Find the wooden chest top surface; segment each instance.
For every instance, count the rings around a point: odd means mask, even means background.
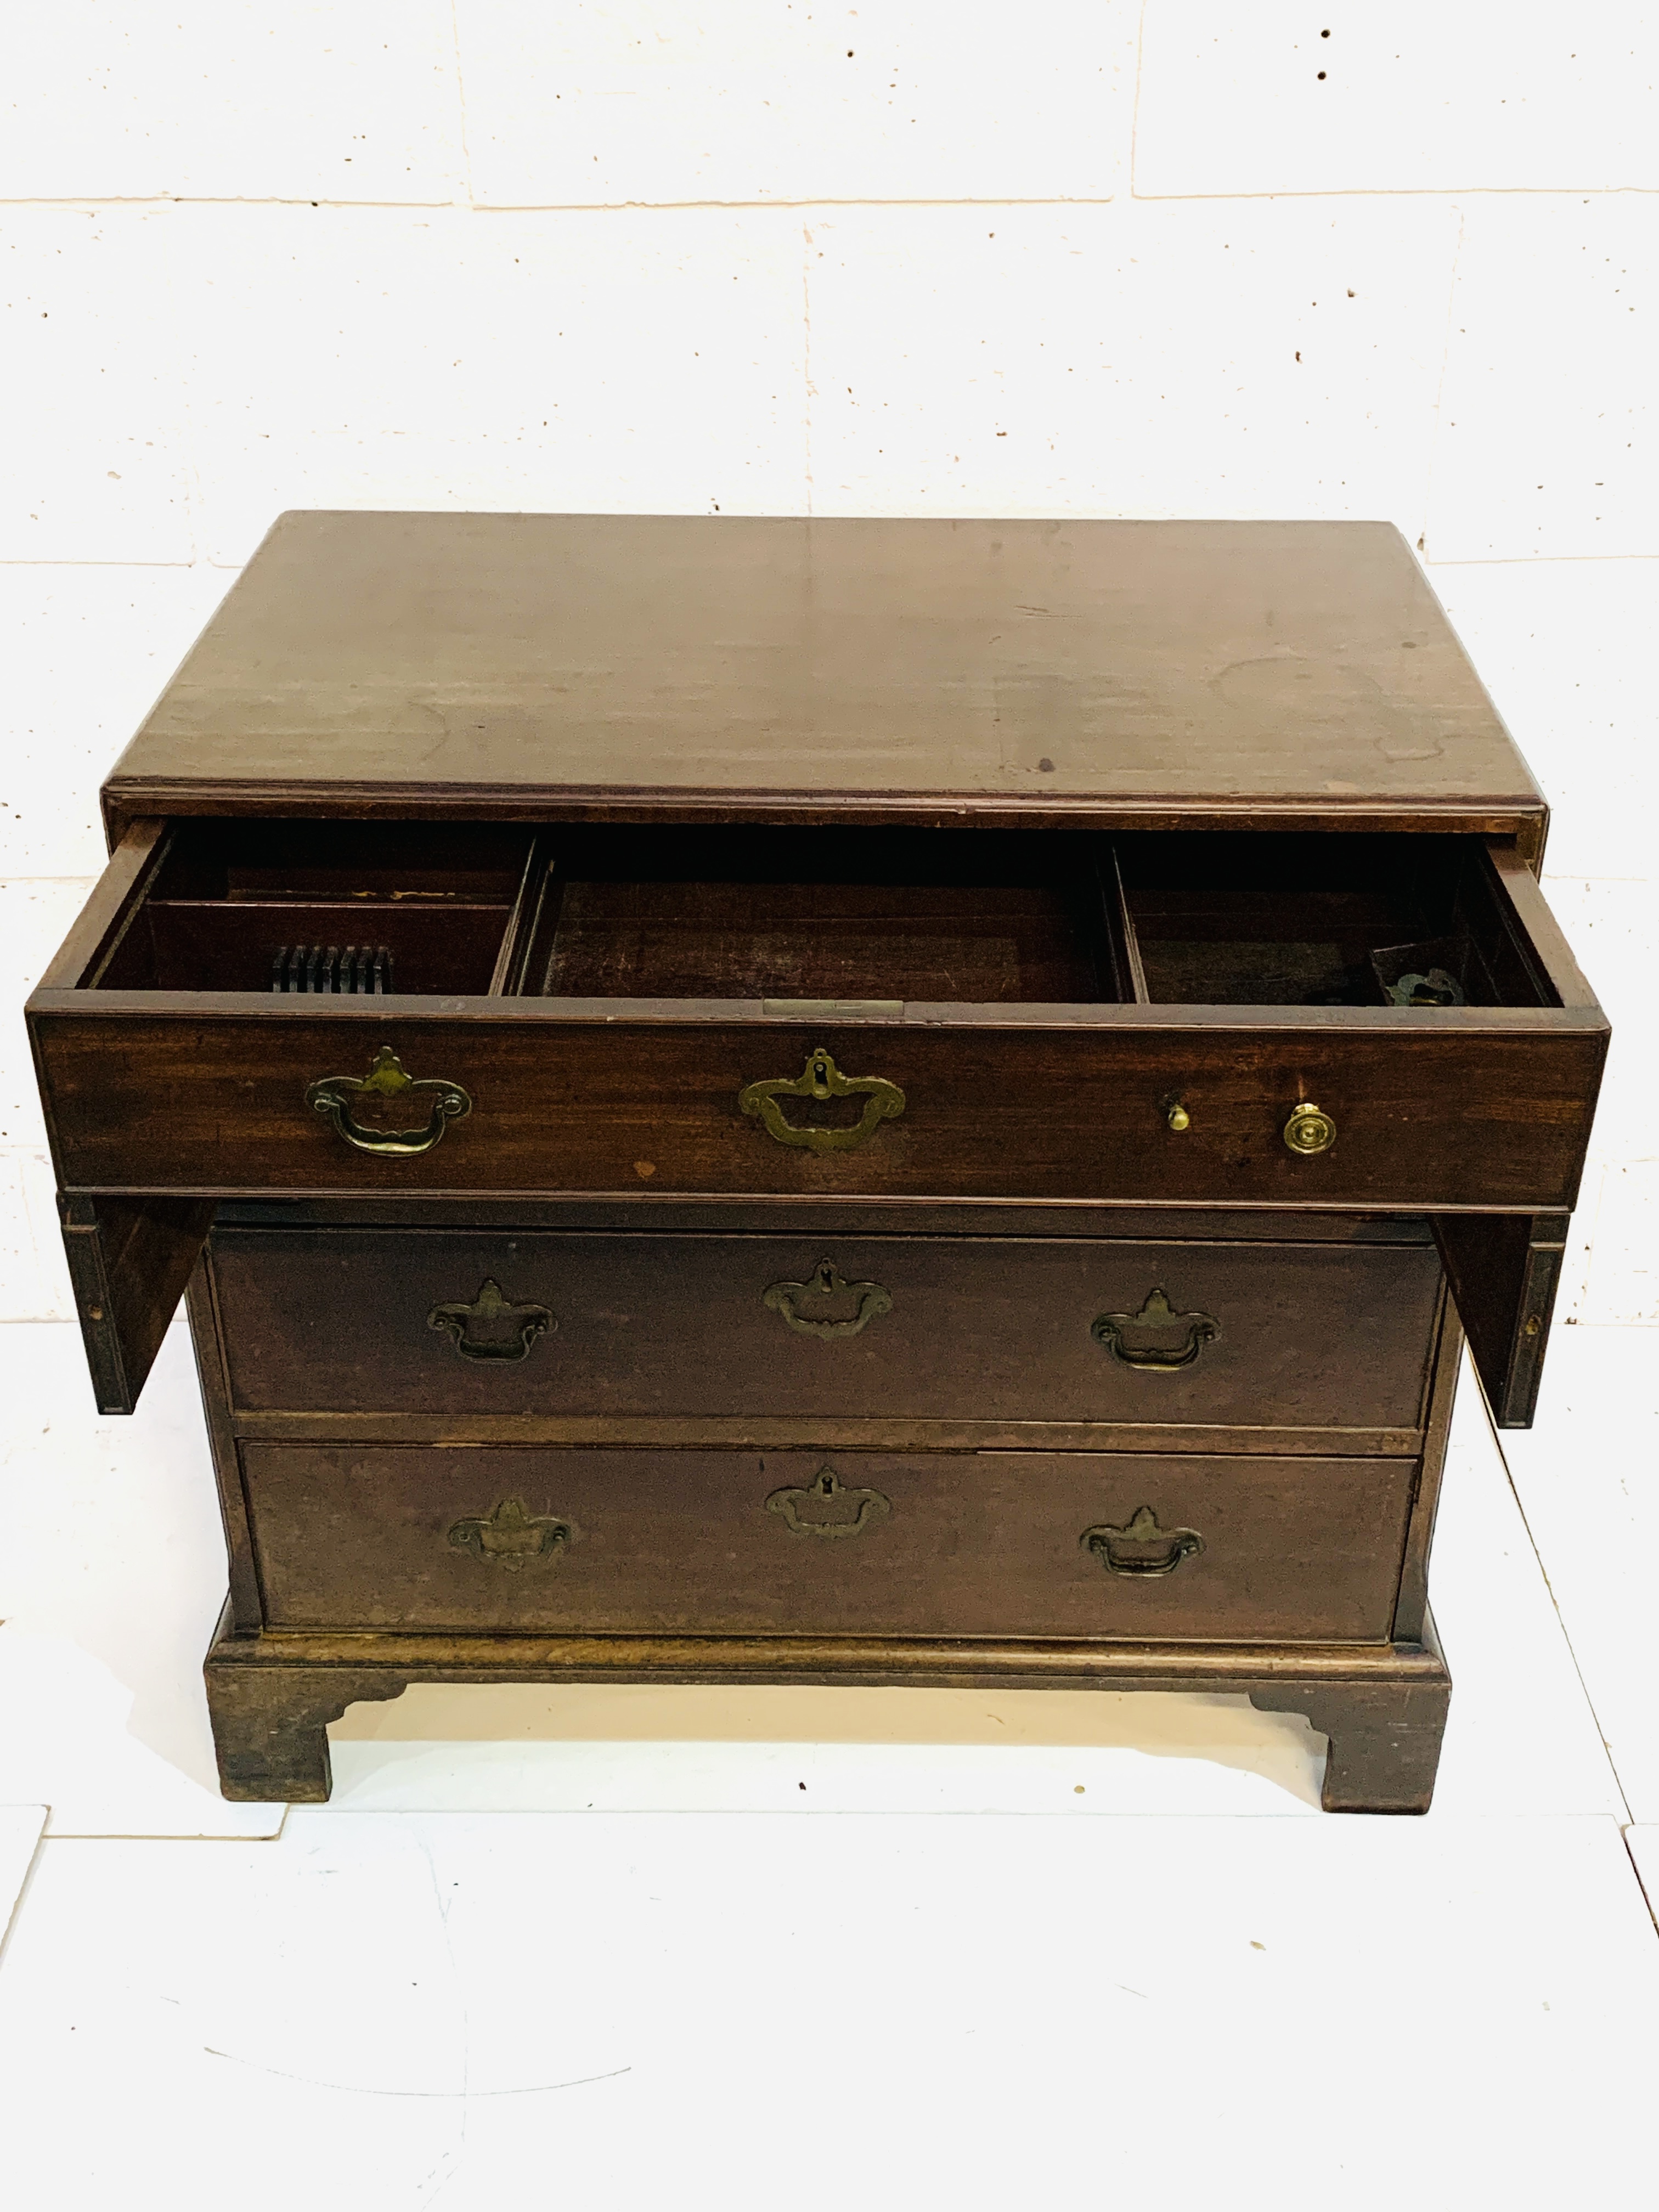
[[[1376,823],[1518,833],[1535,850],[1544,802],[1404,541],[1387,523],[980,520],[295,513],[280,518],[115,769],[104,794],[112,830],[144,812],[386,811],[588,817],[1218,823],[1246,817],[1311,826]]]

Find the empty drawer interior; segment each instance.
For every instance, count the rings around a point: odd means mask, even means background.
[[[1097,840],[1068,834],[774,829],[702,832],[628,829],[568,833],[553,860],[556,887],[530,987],[550,996],[1055,1003],[1113,1000],[1123,995]]]

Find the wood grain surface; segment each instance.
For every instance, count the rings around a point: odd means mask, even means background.
[[[1389,1460],[1150,1458],[1127,1454],[840,1455],[833,1471],[847,1492],[877,1492],[888,1509],[851,1538],[795,1535],[768,1498],[811,1486],[826,1465],[821,1455],[298,1446],[245,1443],[242,1456],[268,1623],[272,1628],[538,1629],[1170,1638],[1387,1640],[1390,1632],[1415,1467]],[[1091,1526],[1127,1527],[1144,1505],[1164,1528],[1197,1531],[1204,1547],[1169,1575],[1143,1577],[1109,1573],[1081,1540]],[[449,1540],[458,1522],[495,1514],[507,1500],[569,1527],[569,1540],[512,1571]]]
[[[917,1684],[989,1689],[1060,1687],[1246,1695],[1261,1710],[1301,1713],[1328,1741],[1322,1799],[1326,1811],[1421,1814],[1431,1802],[1451,1681],[1429,1618],[1419,1639],[1397,1644],[1221,1643],[868,1636],[768,1636],[393,1633],[384,1631],[234,1634],[227,1607],[204,1668],[224,1795],[234,1800],[320,1802],[331,1794],[328,1725],[355,1702],[396,1698],[409,1683],[623,1682]]]
[[[1056,521],[315,513],[281,517],[118,765],[105,794],[112,822],[142,811],[231,811],[240,799],[349,813],[377,800],[484,811],[516,795],[640,819],[665,814],[811,818],[826,803],[915,819],[949,805],[1005,818],[1161,821],[1161,809],[1400,823],[1410,815],[1542,837],[1544,804],[1403,539],[1388,523]]]
[[[38,994],[30,1005],[59,1182],[66,1188],[229,1194],[264,1191],[441,1195],[564,1192],[1109,1200],[1437,1210],[1569,1207],[1577,1188],[1607,1040],[1601,1018],[1568,1009],[1458,1009],[1455,1026],[1407,1010],[1102,1008],[1065,1025],[1037,1009],[915,1009],[891,1024],[744,1022],[688,1001],[612,1019],[533,1000],[362,1002],[267,999],[218,1017],[138,993]],[[391,1045],[410,1074],[464,1085],[473,1110],[420,1157],[387,1159],[352,1149],[305,1102],[308,1085],[325,1076],[366,1076],[380,1046]],[[757,1079],[797,1077],[820,1046],[850,1075],[880,1075],[904,1090],[906,1109],[859,1150],[817,1154],[774,1141],[737,1099]],[[1298,1101],[1313,1100],[1337,1122],[1336,1145],[1314,1158],[1291,1154],[1281,1129]],[[1170,1100],[1183,1101],[1191,1126],[1178,1136],[1167,1125]]]
[[[280,520],[105,786],[116,855],[27,1012],[100,1403],[129,1409],[204,1236],[190,1301],[230,1553],[232,1602],[206,1670],[225,1786],[234,1796],[326,1796],[328,1719],[415,1680],[930,1680],[1241,1690],[1331,1735],[1327,1806],[1388,1811],[1427,1806],[1449,1686],[1426,1609],[1428,1554],[1461,1339],[1443,1264],[1498,1419],[1528,1419],[1608,1030],[1535,882],[1547,811],[1409,550],[1388,524],[984,521],[308,514]],[[394,1158],[354,1148],[306,1098],[321,1078],[364,1078],[380,1049],[471,1099],[428,1150]],[[821,1054],[904,1095],[856,1149],[783,1144],[738,1099]],[[276,944],[353,937],[388,948],[411,990],[366,1003],[262,990]],[[483,1285],[546,1314],[523,1359],[467,1360],[435,1307],[509,1329]],[[1415,968],[1449,963],[1467,1006],[1376,1005]],[[1281,1133],[1299,1103],[1335,1123],[1329,1150],[1297,1158]],[[530,1516],[559,1532],[509,1566],[484,1541]],[[1100,1316],[1153,1351],[1195,1352],[1160,1372],[1114,1358]],[[859,1102],[782,1096],[787,1121],[834,1128]]]
[[[235,1409],[452,1416],[550,1414],[861,1419],[1188,1425],[1414,1431],[1419,1424],[1441,1275],[1433,1247],[896,1237],[757,1237],[340,1230],[216,1232],[211,1250]],[[466,1358],[452,1333],[428,1325],[435,1308],[476,1300],[486,1281],[553,1316],[521,1358]],[[1091,1332],[1100,1315],[1138,1316],[1158,1289],[1184,1321],[1125,1324],[1119,1335],[1127,1352],[1192,1354],[1189,1364],[1167,1370],[1132,1366]],[[811,1334],[811,1327],[856,1323],[863,1304],[855,1289],[820,1291],[816,1273],[827,1260],[847,1285],[868,1285],[875,1296],[857,1334]]]

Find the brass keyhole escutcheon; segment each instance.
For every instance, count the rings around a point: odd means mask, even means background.
[[[775,1078],[748,1084],[738,1094],[738,1103],[742,1113],[758,1119],[769,1135],[777,1143],[816,1152],[854,1149],[867,1141],[883,1121],[903,1114],[906,1102],[902,1090],[883,1077],[843,1075],[828,1050],[817,1048],[809,1054],[802,1075],[793,1079]],[[862,1101],[861,1116],[855,1123],[837,1127],[789,1121],[781,1102],[787,1097],[821,1104],[833,1098]]]
[[[1169,1105],[1166,1116],[1168,1127],[1173,1132],[1178,1133],[1185,1133],[1190,1127],[1190,1116],[1184,1104],[1177,1100]]]
[[[773,1492],[764,1499],[765,1510],[778,1515],[793,1536],[833,1540],[857,1537],[869,1526],[889,1519],[892,1512],[891,1499],[874,1488],[843,1486],[835,1471],[826,1466],[808,1485],[786,1487]]]
[[[1293,1109],[1281,1133],[1287,1148],[1298,1156],[1311,1156],[1328,1151],[1335,1140],[1336,1127],[1331,1117],[1310,1103],[1301,1103]]]
[[[892,1294],[874,1281],[848,1282],[830,1259],[821,1260],[808,1282],[781,1281],[771,1285],[761,1294],[763,1305],[778,1313],[791,1330],[826,1341],[848,1339],[859,1335],[873,1319],[892,1311]],[[855,1301],[856,1311],[848,1316],[826,1316],[800,1310],[807,1300],[834,1300],[848,1297]]]

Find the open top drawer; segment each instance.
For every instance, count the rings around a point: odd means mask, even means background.
[[[885,1197],[1395,1210],[1434,1215],[1479,1355],[1505,1419],[1536,1385],[1540,1285],[1581,1173],[1607,1030],[1528,870],[1504,848],[1462,836],[754,829],[196,820],[135,824],[27,1010],[59,1180],[114,1399],[134,1395],[216,1198],[267,1194]]]
[[[529,831],[489,825],[193,820],[129,838],[112,866],[112,877],[130,849],[140,867],[78,982],[104,992],[418,996],[498,993],[516,985],[510,957],[535,843]]]

